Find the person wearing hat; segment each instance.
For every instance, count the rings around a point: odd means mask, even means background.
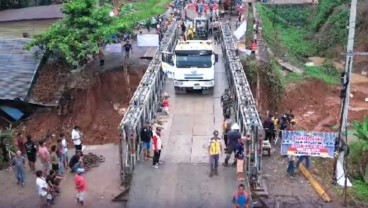
[[[210,138],[208,146],[208,151],[210,159],[210,172],[209,177],[211,177],[214,175],[218,175],[218,163],[220,154],[222,154],[222,148],[221,139],[218,137],[219,133],[216,129],[213,133],[213,137],[211,138]]]
[[[224,164],[226,167],[228,164],[228,162],[233,152],[234,152],[235,155],[235,150],[238,144],[239,139],[241,139],[240,127],[239,126],[237,123],[235,123],[231,126],[231,130],[227,135],[228,140],[227,143],[227,153]],[[237,164],[236,163],[236,161],[234,158],[234,162],[233,165]]]
[[[82,206],[84,206],[85,197],[87,188],[87,184],[86,180],[82,174],[85,172],[79,168],[76,172],[75,180],[75,184],[77,191],[76,200],[77,198],[77,203],[81,205]]]
[[[153,134],[154,153],[153,160],[153,166],[154,168],[158,168],[158,165],[163,163],[160,160],[161,151],[162,147],[161,134],[161,129],[160,127],[156,127],[156,129],[154,133]]]

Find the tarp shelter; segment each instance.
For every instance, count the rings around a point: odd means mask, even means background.
[[[158,47],[159,45],[159,35],[157,34],[139,34],[141,35],[137,35],[138,48],[139,47]]]
[[[0,106],[0,110],[2,110],[4,112],[15,121],[17,121],[23,117],[24,113],[17,109],[12,107],[6,106]]]

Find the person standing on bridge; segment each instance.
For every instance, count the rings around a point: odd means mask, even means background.
[[[157,169],[159,164],[161,164],[164,162],[160,161],[161,150],[162,148],[161,133],[161,129],[160,127],[156,127],[156,130],[153,135],[154,152],[153,163],[153,167]]]
[[[144,159],[146,160],[150,158],[151,142],[151,140],[153,136],[152,127],[151,129],[150,123],[151,122],[147,121],[146,122],[142,129],[141,130],[141,140],[143,143],[144,155]]]
[[[228,163],[231,156],[234,151],[234,155],[235,155],[235,151],[238,144],[239,139],[241,139],[240,127],[239,126],[237,123],[234,123],[231,128],[231,130],[228,134],[227,136],[228,140],[227,149],[227,154],[225,159],[224,166],[228,166]],[[234,161],[233,165],[236,165],[236,160],[234,157]]]
[[[238,189],[238,191],[234,193],[234,195],[232,201],[235,206],[235,208],[249,208],[250,203],[250,199],[249,194],[245,191],[245,187],[244,184],[239,184]]]
[[[216,129],[213,133],[213,137],[211,138],[210,139],[208,147],[208,151],[210,159],[210,172],[209,177],[211,177],[214,175],[218,175],[218,165],[220,154],[222,154],[222,148],[221,139],[218,137],[219,133]]]
[[[224,119],[226,115],[232,116],[231,115],[231,109],[232,99],[231,94],[229,89],[225,89],[225,90],[222,96],[221,97],[221,104],[223,109],[223,113]]]

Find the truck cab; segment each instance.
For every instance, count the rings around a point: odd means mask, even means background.
[[[193,21],[194,29],[196,38],[194,39],[201,40],[206,40],[209,38],[210,22],[209,18],[205,17],[197,17],[193,19]]]
[[[218,59],[218,55],[214,53],[214,46],[212,41],[208,40],[190,40],[186,41],[179,41],[175,47],[173,52],[164,52],[162,58],[162,67],[168,76],[168,77],[173,79],[174,83],[175,93],[184,93],[188,90],[202,90],[202,94],[212,94],[215,83],[215,78],[214,80],[215,72],[214,66]]]

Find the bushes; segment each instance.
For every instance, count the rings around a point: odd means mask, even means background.
[[[348,159],[349,165],[348,171],[351,176],[355,179],[351,193],[355,197],[360,201],[364,203],[368,203],[368,118],[361,122],[354,122],[353,124],[356,131],[354,134],[356,136],[360,139],[349,144],[350,152]]]

